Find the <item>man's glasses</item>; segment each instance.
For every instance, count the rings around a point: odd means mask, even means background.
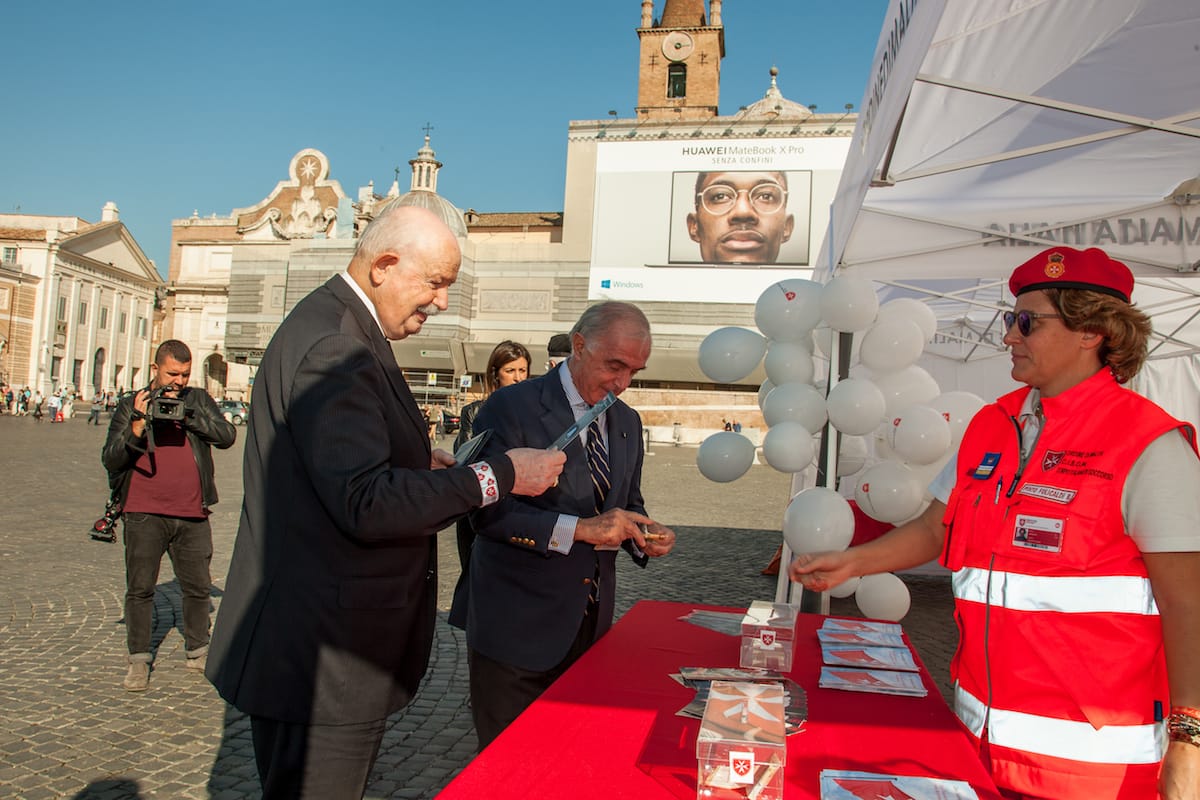
[[[787,191],[779,183],[765,182],[748,189],[736,189],[731,186],[720,184],[710,185],[696,195],[699,205],[711,214],[719,216],[729,213],[734,207],[740,194],[746,193],[753,209],[760,214],[771,214],[779,212],[786,205]]]
[[[1017,312],[1007,311],[1003,313],[1003,319],[1006,331],[1010,329],[1015,323],[1020,334],[1024,337],[1030,336],[1032,328],[1033,320],[1045,318],[1060,318],[1062,315],[1051,313],[1037,313],[1026,310]]]

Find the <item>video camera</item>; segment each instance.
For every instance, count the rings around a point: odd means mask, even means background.
[[[182,421],[185,417],[185,407],[183,397],[167,397],[164,393],[168,390],[166,386],[156,389],[152,389],[149,397],[146,417],[152,421],[157,420]]]
[[[106,505],[103,517],[95,521],[90,532],[90,536],[94,540],[109,543],[115,543],[117,539],[116,530],[116,525],[123,512],[121,504],[115,498],[110,498]]]

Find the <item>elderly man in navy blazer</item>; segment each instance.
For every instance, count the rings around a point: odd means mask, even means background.
[[[490,742],[612,625],[615,591],[615,560],[619,549],[626,549],[639,565],[671,551],[676,534],[647,516],[640,485],[643,456],[642,424],[637,413],[618,399],[563,449],[568,458],[557,484],[539,497],[508,497],[471,515],[478,535],[467,577],[457,588],[450,620],[467,631],[472,709],[481,748]],[[476,418],[475,431],[492,430],[485,456],[514,447],[546,448],[610,393],[620,395],[646,363],[652,346],[648,321],[635,305],[607,301],[586,310],[571,332],[571,357],[545,375],[500,390],[491,396]]]
[[[435,534],[470,510],[515,494],[539,494],[557,480],[565,455],[532,449],[492,450],[484,460],[457,466],[449,453],[431,450],[422,416],[387,341],[417,334],[428,317],[448,307],[447,288],[456,280],[461,257],[456,237],[435,215],[421,208],[389,206],[364,230],[348,268],[302,300],[280,326],[264,353],[254,386],[244,464],[244,502],[226,587],[214,630],[206,673],[225,700],[250,715],[252,737],[264,798],[361,798],[389,715],[409,702],[427,666],[435,620],[436,570]]]

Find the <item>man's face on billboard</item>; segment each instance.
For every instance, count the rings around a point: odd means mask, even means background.
[[[687,227],[691,239],[699,244],[701,260],[707,263],[767,264],[776,262],[781,245],[790,239],[794,225],[794,217],[786,212],[787,200],[786,176],[779,172],[739,172],[700,172],[695,199],[695,210],[687,215]]]

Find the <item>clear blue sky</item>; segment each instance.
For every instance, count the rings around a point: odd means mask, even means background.
[[[286,174],[289,159],[301,148],[316,147],[330,158],[331,174],[351,196],[370,180],[384,194],[400,165],[402,191],[427,121],[433,125],[432,144],[444,166],[438,192],[460,207],[486,211],[562,210],[568,120],[605,118],[610,108],[629,119],[636,103],[640,0],[533,2],[529,0],[363,0],[358,3],[125,0],[115,3],[67,0],[49,5],[22,0],[5,4],[4,122],[0,123],[0,212],[75,215],[96,223],[106,200],[116,201],[127,227],[164,274],[167,268],[171,220],[198,212],[204,216],[258,203]],[[830,113],[860,103],[888,0],[725,0],[723,14],[726,37],[720,112],[727,115],[760,98],[769,86],[769,67],[779,66],[779,89],[790,99]]]

